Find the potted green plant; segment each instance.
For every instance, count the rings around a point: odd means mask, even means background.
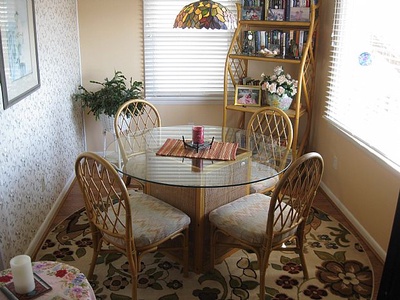
[[[133,99],[138,99],[142,97],[143,83],[139,81],[134,81],[130,79],[129,85],[126,84],[126,78],[121,71],[115,71],[114,77],[111,79],[105,78],[104,82],[90,81],[90,83],[99,85],[101,88],[95,92],[89,91],[81,85],[78,88],[79,92],[73,95],[73,99],[77,101],[81,101],[82,107],[89,109],[88,114],[91,113],[95,116],[96,120],[101,119],[102,115],[104,115],[113,118],[121,105],[127,101]]]

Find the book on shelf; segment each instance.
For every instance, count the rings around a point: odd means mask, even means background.
[[[243,31],[243,37],[242,54],[249,55],[253,55],[255,52],[255,44],[254,31],[253,31],[247,30],[249,31]]]
[[[241,3],[242,6],[260,6],[261,1],[259,0],[242,0]]]
[[[273,56],[292,59],[301,59],[304,45],[307,41],[308,35],[308,30],[284,30],[274,29],[267,31],[262,30],[258,31],[244,31],[243,36],[242,55],[256,55],[265,56],[265,50],[268,50],[267,53],[274,53],[268,56]]]

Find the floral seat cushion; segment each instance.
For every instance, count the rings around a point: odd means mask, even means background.
[[[130,190],[130,203],[132,218],[132,230],[136,247],[141,248],[154,243],[158,242],[190,225],[190,217],[178,209],[152,196],[136,190]],[[115,237],[106,236],[119,244],[124,245],[125,242],[121,239],[115,238]],[[116,226],[120,232],[124,232],[123,225],[125,224],[120,224]],[[120,220],[125,220],[125,214],[123,213],[119,216]],[[111,222],[115,221],[115,217],[110,219]]]
[[[210,212],[209,216],[210,222],[214,224],[217,227],[228,233],[235,238],[251,244],[260,246],[266,237],[267,219],[271,197],[259,193],[255,193],[240,198],[230,203],[224,205]],[[279,223],[274,228],[274,232],[279,232],[275,235],[273,243],[278,242],[285,237],[293,234],[297,228],[295,228],[283,234],[279,233],[283,228],[278,225]],[[286,206],[283,212],[284,219],[291,210],[291,206]]]

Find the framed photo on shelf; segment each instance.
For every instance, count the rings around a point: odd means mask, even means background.
[[[235,105],[246,106],[261,106],[261,87],[257,85],[237,85],[235,91]]]
[[[242,7],[242,20],[262,20],[263,16],[262,15],[263,10],[262,6],[246,6]]]
[[[310,20],[310,8],[308,7],[291,7],[290,10],[289,22],[290,21],[309,22]]]
[[[34,0],[23,1],[17,0],[5,0],[3,4],[4,9],[1,20],[2,24],[1,29],[1,48],[0,73],[3,107],[5,109],[16,103],[40,87],[40,82],[38,60],[35,22],[34,7]]]
[[[284,21],[285,14],[284,13],[284,9],[279,9],[269,8],[268,11],[267,20],[272,21]]]

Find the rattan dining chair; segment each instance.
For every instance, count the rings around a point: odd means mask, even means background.
[[[163,249],[177,256],[177,260],[182,262],[184,275],[188,276],[188,242],[190,218],[186,214],[174,207],[156,198],[136,190],[128,191],[122,179],[111,164],[103,158],[95,153],[86,152],[79,155],[75,164],[75,173],[84,197],[85,206],[91,229],[93,241],[93,255],[88,276],[90,280],[93,275],[98,255],[102,252],[119,252],[127,256],[132,277],[132,299],[137,299],[137,276],[140,269],[142,256],[148,253]],[[175,239],[174,244],[168,244],[169,248],[163,246],[169,241]]]
[[[135,159],[138,166],[143,163],[144,157],[143,140],[146,136],[146,132],[150,129],[161,126],[161,118],[159,113],[155,106],[149,102],[143,99],[133,99],[126,102],[120,106],[116,114],[114,122],[114,128],[123,162],[124,166],[129,159]],[[125,183],[129,186],[131,182],[131,177],[124,176],[126,177]],[[143,183],[137,180],[136,181],[143,187]]]
[[[250,194],[218,208],[210,212],[209,217],[211,224],[211,261],[212,267],[222,259],[215,257],[216,247],[223,247],[228,249],[237,248],[253,251],[257,256],[260,273],[260,299],[265,299],[265,278],[271,252],[275,250],[294,251],[299,254],[304,276],[308,279],[308,273],[303,249],[305,237],[305,227],[309,212],[323,173],[324,163],[320,154],[313,152],[305,154],[292,163],[277,184],[271,197],[264,194],[256,193]]]
[[[293,138],[293,131],[292,124],[287,114],[281,109],[269,106],[258,110],[251,117],[248,123],[246,133],[246,148],[253,153],[251,172],[253,178],[261,178],[260,174],[270,174],[272,178],[251,184],[250,189],[250,193],[265,193],[272,190],[279,179],[279,176],[273,176],[282,170],[287,164],[287,160],[291,150]]]

